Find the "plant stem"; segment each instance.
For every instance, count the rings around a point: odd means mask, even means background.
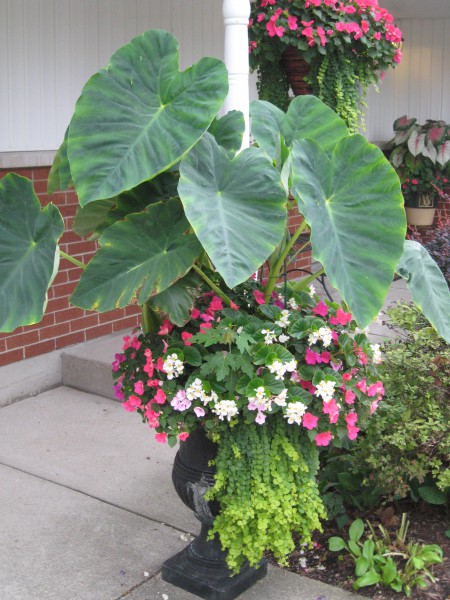
[[[78,267],[84,269],[88,266],[87,265],[67,254],[60,249],[60,253],[61,257],[67,260]]]
[[[296,241],[303,231],[307,226],[306,220],[304,220],[286,245],[275,264],[271,266],[267,284],[265,292],[265,298],[266,302],[268,302],[280,273],[282,267],[286,258],[291,250]]]
[[[310,282],[315,280],[316,279],[325,272],[323,266],[320,270],[302,279],[294,284],[290,284],[290,288],[295,292],[298,292],[305,288]]]
[[[194,270],[210,287],[228,306],[231,306],[231,301],[229,297],[206,275],[195,263],[193,266]]]

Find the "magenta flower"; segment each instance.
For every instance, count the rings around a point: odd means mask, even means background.
[[[321,299],[316,306],[314,308],[312,312],[317,315],[324,317],[328,315],[328,308],[325,303]]]
[[[352,318],[352,314],[344,312],[341,308],[338,308],[335,316],[331,316],[330,319],[330,323],[336,325],[340,325],[344,326],[351,322]]]
[[[319,354],[313,351],[308,347],[306,350],[305,357],[305,362],[309,365],[314,365],[322,362]]]

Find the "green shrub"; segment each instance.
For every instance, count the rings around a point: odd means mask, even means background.
[[[389,498],[401,498],[411,494],[413,498],[421,497],[431,503],[444,504],[450,490],[450,346],[438,336],[416,307],[403,303],[395,306],[388,314],[394,326],[403,330],[399,338],[386,344],[384,350],[384,364],[379,368],[386,392],[385,398],[374,415],[364,436],[355,443],[351,453],[353,471],[363,473],[368,481],[381,487]]]

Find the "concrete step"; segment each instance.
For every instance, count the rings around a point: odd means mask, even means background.
[[[131,332],[127,330],[106,336],[68,348],[61,353],[61,363],[62,385],[111,399],[114,399],[111,365],[116,354],[122,350],[122,338]]]

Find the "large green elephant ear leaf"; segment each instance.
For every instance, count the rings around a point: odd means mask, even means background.
[[[189,271],[202,249],[197,239],[192,233],[188,233],[189,225],[179,200],[171,200],[167,202],[150,205],[145,211],[129,215],[126,220],[117,222],[106,230],[99,240],[101,247],[82,274],[78,285],[71,297],[71,303],[81,308],[102,312],[127,306],[139,290],[138,303],[142,305],[153,295],[160,294]]]
[[[43,317],[47,300],[47,291],[53,280],[59,264],[59,248],[57,243],[64,230],[63,220],[57,208],[51,203],[42,209],[33,188],[32,182],[25,178],[12,173],[5,176],[0,182],[0,331],[9,332],[22,325],[28,325],[39,322]]]
[[[294,141],[292,153],[292,195],[297,199],[299,208],[311,228],[312,255],[321,262],[332,285],[337,287],[361,326],[366,326],[375,318],[381,307],[393,279],[397,264],[402,253],[406,229],[406,224],[403,200],[397,175],[378,147],[368,143],[360,134],[340,139],[334,150],[331,159],[318,144],[310,140]]]
[[[177,187],[179,178],[178,172],[165,172],[152,179],[141,184],[132,190],[126,191],[111,199],[95,201],[77,209],[74,221],[73,228],[76,233],[83,237],[95,231],[95,237],[99,236],[104,230],[116,222],[123,219],[129,214],[141,211],[150,204],[178,197]]]
[[[406,280],[414,302],[421,310],[425,316],[436,329],[440,336],[450,343],[450,294],[447,283],[439,267],[422,245],[412,240],[405,240],[404,251],[397,267],[397,273]]]
[[[286,147],[290,149],[295,141],[308,138],[313,140],[319,144],[325,152],[331,153],[339,140],[349,135],[344,121],[331,109],[315,96],[306,95],[295,97],[290,103],[286,114],[268,102],[264,101],[255,101],[251,103],[252,130],[256,143],[278,164],[281,150],[281,138]]]
[[[148,303],[152,309],[167,316],[171,322],[178,326],[182,326],[188,321],[196,299],[198,295],[198,291],[201,285],[201,280],[196,274],[191,271],[189,273],[159,294],[151,298]]]
[[[217,143],[225,149],[226,149],[231,156],[233,156],[241,149],[243,136],[245,129],[245,120],[242,112],[233,110],[220,118],[215,118],[208,130],[215,138]]]
[[[258,148],[248,148],[231,159],[210,134],[206,134],[180,164],[180,181],[178,189],[188,219],[215,267],[230,288],[235,286],[249,278],[271,254],[283,238],[287,216],[287,192],[281,183],[280,174],[265,154]]]
[[[63,191],[68,189],[74,185],[72,179],[67,153],[68,128],[67,128],[63,142],[57,152],[48,176],[47,189],[48,196],[57,191]]]
[[[180,73],[178,65],[178,43],[171,34],[159,30],[150,30],[132,40],[113,55],[108,66],[97,73],[86,84],[78,101],[69,127],[68,156],[72,175],[81,206],[98,199],[111,198],[154,177],[174,164],[193,146],[208,128],[225,99],[228,89],[228,75],[224,64],[216,58],[204,58],[185,71]]]

